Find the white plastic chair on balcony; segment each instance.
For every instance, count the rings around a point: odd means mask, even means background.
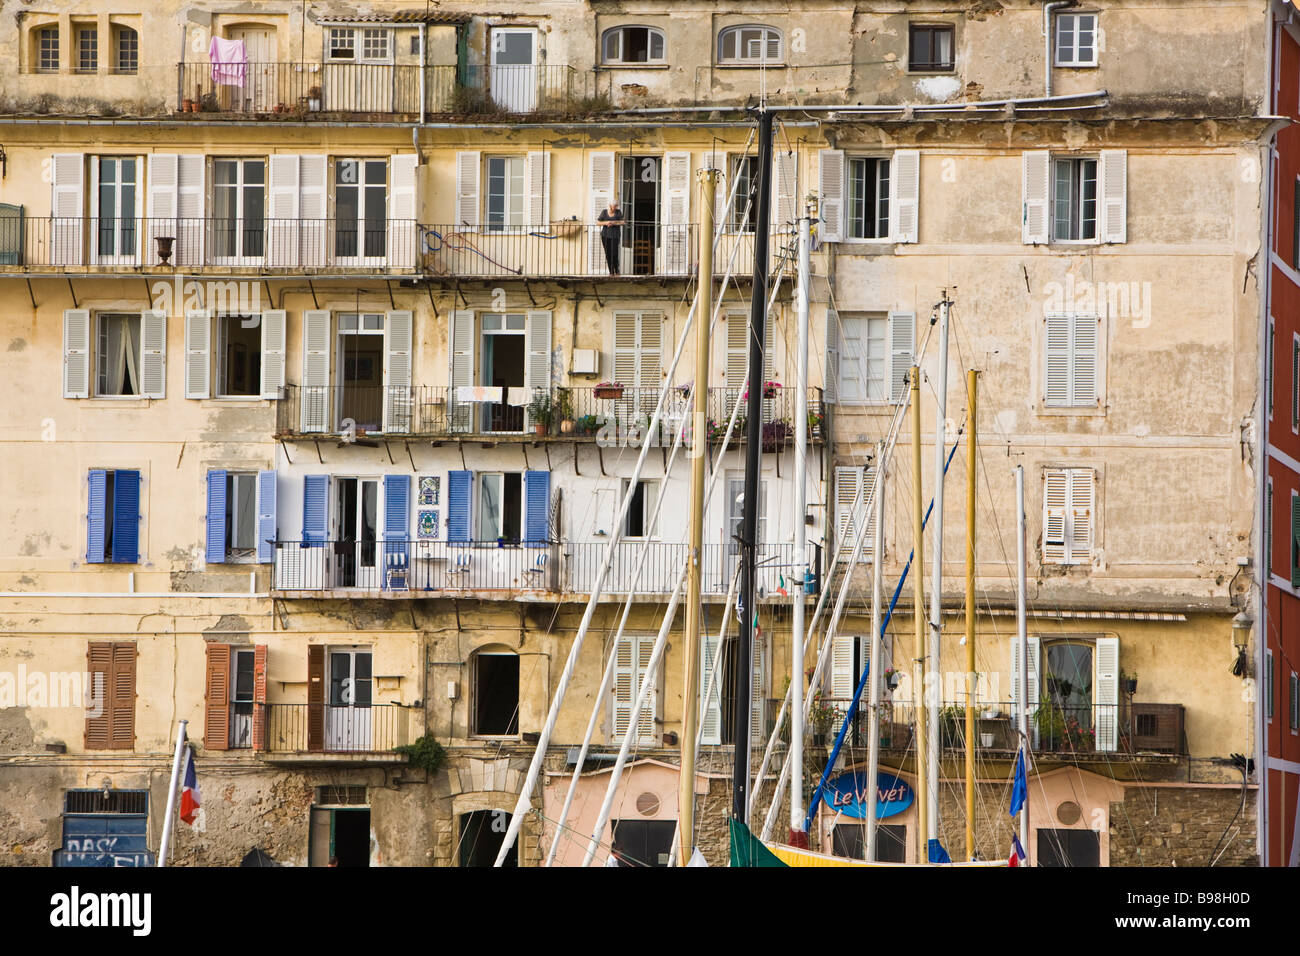
[[[451,564],[447,570],[448,576],[464,575],[469,573],[471,569],[471,552],[468,550],[459,550],[453,553]]]
[[[385,586],[387,590],[404,590],[408,589],[409,571],[408,555],[404,552],[390,552],[385,555]]]
[[[545,573],[549,559],[549,551],[543,550],[537,553],[531,565],[525,569],[525,573],[534,581],[540,581],[543,577]]]

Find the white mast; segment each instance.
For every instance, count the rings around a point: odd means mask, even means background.
[[[1026,778],[1028,774],[1028,714],[1030,705],[1028,698],[1028,655],[1026,597],[1026,526],[1023,466],[1017,466],[1016,474],[1017,522],[1017,634],[1019,665],[1018,686],[1018,709],[1020,754],[1025,764]],[[1020,814],[1019,826],[1021,846],[1028,847],[1028,801],[1027,796]]]
[[[167,859],[174,822],[177,790],[183,751],[187,743],[187,720],[181,719],[178,724],[176,745],[174,755],[160,847],[156,863],[157,867],[166,867]]]
[[[879,714],[883,642],[881,638],[882,615],[881,610],[883,549],[883,503],[886,441],[879,441],[876,449],[874,486],[871,499],[875,502],[872,569],[871,614],[871,638],[869,658],[868,692],[869,696],[867,798],[865,835],[866,843],[865,859],[872,862],[876,860],[876,851],[879,739]]]
[[[934,528],[929,642],[927,652],[929,674],[933,675],[930,686],[923,689],[929,712],[926,784],[930,811],[928,815],[928,839],[937,839],[939,835],[939,781],[940,745],[939,716],[941,701],[940,640],[942,617],[943,524],[944,512],[946,409],[948,354],[949,299],[945,288],[939,308],[939,348],[936,390],[935,461],[935,489],[933,494]],[[918,562],[917,573],[924,573]]]
[[[810,257],[810,219],[813,209],[808,205],[798,223],[798,253],[796,299],[797,330],[795,420],[795,490],[793,562],[795,567],[792,583],[791,720],[790,758],[792,770],[790,782],[790,818],[791,842],[796,843],[795,833],[803,833],[804,821],[803,780],[803,730],[805,589],[808,573],[805,520],[806,506],[807,433],[808,427],[807,402]]]

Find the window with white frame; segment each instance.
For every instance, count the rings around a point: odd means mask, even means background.
[[[631,724],[632,712],[649,667],[655,640],[655,635],[624,634],[617,642],[613,652],[615,656],[615,670],[612,700],[613,712],[611,740],[621,740]],[[656,741],[656,720],[658,713],[657,687],[648,696],[638,715],[633,741],[644,746]],[[656,683],[662,672],[662,668],[658,668]]]
[[[1097,65],[1097,13],[1059,13],[1055,19],[1055,66],[1080,67]]]
[[[1053,238],[1057,241],[1091,241],[1097,239],[1098,202],[1097,158],[1067,158],[1054,158],[1052,162],[1053,174]]]
[[[263,335],[260,315],[222,315],[217,317],[217,398],[253,397],[261,395],[261,372]]]
[[[1044,564],[1076,565],[1090,563],[1092,556],[1095,528],[1095,472],[1092,468],[1050,469],[1044,471],[1044,501],[1042,544],[1042,560]]]
[[[257,259],[265,254],[266,160],[259,159],[214,159],[212,165],[212,219],[210,225],[213,256],[219,260],[229,262]]]
[[[339,62],[387,63],[392,61],[392,34],[389,29],[383,28],[331,27],[327,35],[326,57],[328,61]]]
[[[1096,407],[1099,397],[1098,368],[1098,318],[1095,314],[1046,313],[1044,317],[1044,401],[1047,406],[1057,408],[1085,408]]]
[[[753,232],[758,210],[758,183],[759,169],[757,156],[743,156],[737,155],[730,158],[732,182],[736,184],[734,190],[734,201],[728,223],[728,231],[735,233]]]
[[[840,354],[837,399],[840,404],[885,403],[890,397],[889,315],[883,313],[839,313]]]
[[[863,517],[867,515],[867,503],[872,493],[875,480],[874,468],[870,466],[836,466],[835,471],[835,500],[836,544],[839,560],[848,561],[857,543],[858,530]],[[862,542],[861,560],[871,561],[874,542],[872,535],[875,520],[869,519],[871,525],[862,529],[866,539]]]
[[[632,492],[632,498],[625,522],[623,536],[629,538],[654,538],[657,533],[657,523],[654,519],[654,507],[659,495],[659,481],[656,479],[638,480]],[[622,480],[622,494],[626,497],[631,482],[628,478]]]
[[[487,182],[486,203],[486,214],[488,230],[497,232],[526,225],[527,194],[526,183],[525,156],[489,156],[486,161]]]
[[[479,498],[477,540],[516,543],[522,539],[524,516],[523,473],[482,473],[478,474]]]
[[[338,159],[334,161],[335,184],[335,256],[341,259],[380,259],[385,256],[387,233],[387,161],[383,159]]]
[[[778,29],[768,26],[751,24],[725,28],[718,34],[718,65],[756,65],[781,63],[784,56],[783,36]]]
[[[602,36],[602,62],[606,65],[616,65],[658,63],[664,62],[666,45],[663,31],[654,27],[627,25],[607,29]]]
[[[890,193],[890,159],[878,157],[851,157],[848,162],[848,237],[854,239],[888,239],[890,235],[889,197]]]
[[[950,72],[954,69],[953,48],[954,27],[950,24],[910,24],[909,29],[909,50],[908,69],[913,72]]]
[[[140,313],[98,313],[96,317],[96,397],[138,397],[142,394],[141,369],[143,361]]]

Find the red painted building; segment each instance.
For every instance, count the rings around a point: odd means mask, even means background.
[[[1261,743],[1257,760],[1263,764],[1259,797],[1261,863],[1272,866],[1300,866],[1300,12],[1289,2],[1274,0],[1271,113],[1292,120],[1277,132],[1268,160],[1265,184],[1270,201],[1267,336],[1268,373],[1264,380],[1263,409],[1267,457],[1264,492],[1266,610],[1255,664]]]

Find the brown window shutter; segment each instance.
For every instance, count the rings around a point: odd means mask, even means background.
[[[267,645],[254,645],[254,696],[253,719],[253,746],[255,750],[266,750],[267,700]]]
[[[321,645],[310,645],[308,649],[308,717],[307,742],[309,751],[318,752],[324,750],[325,670],[325,647]]]
[[[100,711],[99,717],[87,715],[85,723],[85,750],[109,749],[111,738],[112,694],[111,689],[112,651],[113,645],[108,642],[87,642],[87,670],[90,675],[90,694],[95,695],[94,703]]]
[[[112,666],[110,695],[113,701],[112,709],[110,750],[133,750],[136,688],[136,645],[132,642],[117,642],[112,644]]]
[[[209,643],[206,647],[206,676],[204,746],[208,750],[227,750],[229,743],[230,668],[231,648],[227,644]]]

